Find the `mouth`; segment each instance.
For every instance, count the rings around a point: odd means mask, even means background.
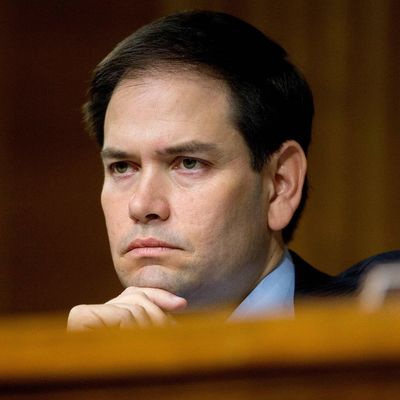
[[[176,250],[180,250],[182,249],[170,243],[153,238],[143,238],[141,239],[136,239],[127,246],[126,252],[136,256],[148,256],[146,257],[154,256],[158,256],[163,254],[169,251]]]

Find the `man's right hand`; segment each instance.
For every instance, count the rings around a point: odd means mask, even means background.
[[[151,288],[128,287],[120,295],[104,304],[84,305],[79,305],[72,308],[69,314],[68,321],[68,331],[78,331],[91,330],[102,327],[118,327],[123,328],[135,326],[145,327],[151,325],[162,325],[172,321],[170,313],[184,309],[187,305],[187,301],[183,298],[175,295],[163,289]]]

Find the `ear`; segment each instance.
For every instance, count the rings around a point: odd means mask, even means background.
[[[274,231],[280,231],[288,225],[301,200],[302,192],[306,174],[307,164],[306,157],[300,145],[295,141],[290,140],[284,143],[279,150],[272,155],[268,165],[270,182],[268,218],[268,224],[270,229]]]

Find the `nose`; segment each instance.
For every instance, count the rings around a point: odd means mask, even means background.
[[[138,223],[146,224],[152,221],[163,221],[167,220],[170,214],[170,209],[166,194],[165,186],[162,183],[162,177],[150,173],[145,175],[144,172],[138,179],[133,192],[129,200],[129,215],[131,219]]]

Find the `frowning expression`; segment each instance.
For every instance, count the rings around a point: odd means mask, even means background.
[[[102,157],[105,168],[105,176],[101,199],[107,226],[114,265],[121,281],[126,286],[158,287],[186,297],[191,306],[239,301],[264,271],[269,247],[269,235],[267,222],[268,196],[268,181],[263,173],[255,172],[251,166],[249,151],[243,139],[231,121],[228,90],[223,83],[198,74],[185,72],[181,74],[147,74],[140,78],[124,80],[114,91],[106,112]]]

